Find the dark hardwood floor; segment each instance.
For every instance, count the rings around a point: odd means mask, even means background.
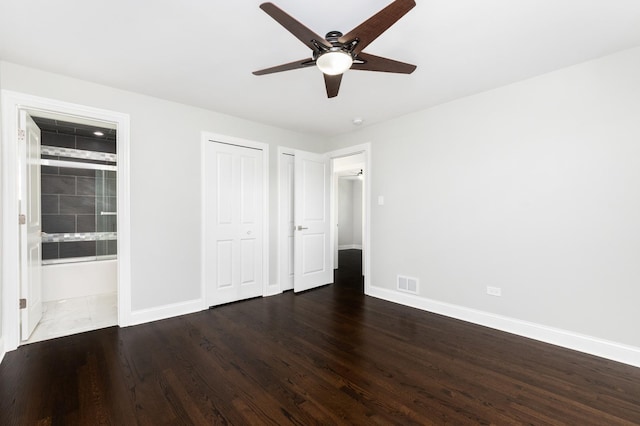
[[[198,424],[367,424],[532,424],[607,425],[640,424],[640,369],[364,296],[357,250],[342,253],[336,284],[296,295],[292,293],[240,302],[181,317],[123,329],[115,327],[24,346],[6,355],[0,367],[0,425],[70,424],[157,425]]]

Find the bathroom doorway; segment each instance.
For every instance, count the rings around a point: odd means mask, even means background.
[[[117,132],[115,124],[34,111],[29,114],[40,133],[40,193],[29,197],[40,201],[41,248],[40,269],[42,312],[41,319],[31,332],[23,324],[21,335],[24,344],[117,325],[117,157],[116,148]],[[38,192],[36,184],[30,190]]]
[[[2,259],[4,288],[2,302],[6,321],[2,323],[6,350],[13,350],[22,344],[114,325],[127,326],[130,318],[129,193],[128,161],[129,115],[3,90],[3,119],[5,126],[3,141],[3,182],[18,182],[3,187],[3,243],[7,249]],[[24,140],[31,139],[34,133],[40,141],[37,154],[25,155]],[[22,223],[23,216],[39,217],[38,226],[28,230]],[[27,321],[30,325],[24,328],[26,312],[35,319],[41,315],[40,321]],[[22,127],[25,121],[33,123],[28,133]],[[20,221],[9,221],[8,217],[18,217]],[[20,308],[11,301],[20,300]]]

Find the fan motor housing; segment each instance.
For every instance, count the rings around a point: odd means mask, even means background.
[[[339,31],[331,31],[326,34],[325,39],[330,43],[335,46],[336,45],[341,45],[343,44],[338,41],[339,38],[343,36],[343,33]]]

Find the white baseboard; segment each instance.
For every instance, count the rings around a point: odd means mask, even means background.
[[[272,284],[268,285],[263,295],[263,297],[268,297],[280,294],[282,293],[279,283],[274,283],[276,284]]]
[[[201,311],[207,309],[206,304],[203,299],[197,299],[195,300],[172,304],[154,308],[140,310],[131,312],[129,325],[137,325],[154,321],[161,320]]]
[[[381,299],[484,326],[540,341],[582,352],[630,365],[640,368],[640,347],[631,346],[569,331],[507,317],[421,297],[397,292],[392,290],[369,286],[366,294]]]
[[[338,250],[357,249],[362,250],[362,245],[354,244],[350,244],[352,245],[340,245],[338,246]]]

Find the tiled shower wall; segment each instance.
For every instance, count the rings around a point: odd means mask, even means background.
[[[49,234],[99,232],[116,232],[116,215],[100,215],[100,212],[116,212],[116,172],[76,168],[41,166],[42,231]],[[115,140],[62,133],[44,119],[36,119],[36,123],[41,127],[41,141],[42,145],[103,152],[115,153]],[[42,244],[42,259],[46,260],[66,258],[116,254],[116,240],[98,241],[48,242]],[[77,161],[81,160],[59,157],[43,156],[43,158]],[[68,123],[70,127],[77,125]]]

